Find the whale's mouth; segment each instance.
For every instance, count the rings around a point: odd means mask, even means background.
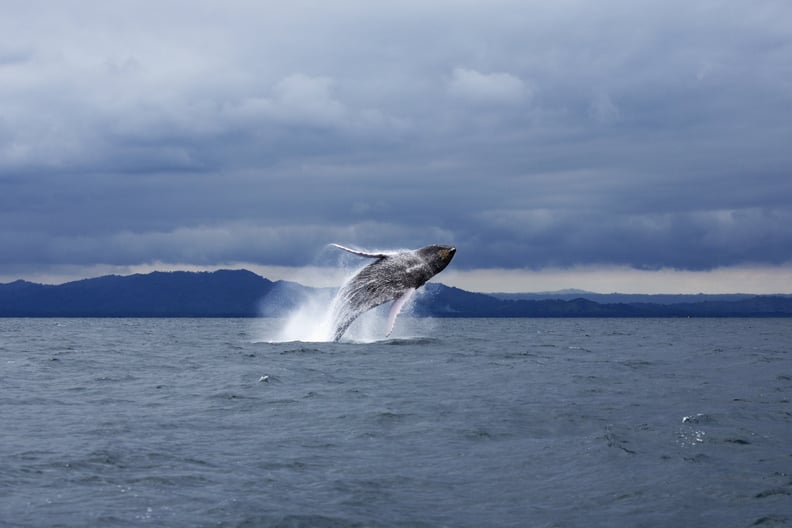
[[[455,253],[456,249],[455,247],[448,247],[450,248],[445,248],[439,251],[439,255],[442,260],[446,262],[450,262],[450,261],[453,257]]]

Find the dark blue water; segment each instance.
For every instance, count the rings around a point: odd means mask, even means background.
[[[255,342],[281,324],[278,320],[194,319],[0,319],[0,526],[405,526],[479,527],[484,526],[792,526],[792,324],[788,319],[562,320],[408,320],[399,323],[406,329],[399,339],[365,344],[269,343]]]

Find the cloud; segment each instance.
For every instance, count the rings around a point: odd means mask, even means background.
[[[350,119],[350,110],[332,95],[333,80],[326,77],[313,77],[302,74],[291,74],[280,80],[264,95],[247,97],[238,101],[228,101],[218,111],[218,115],[211,117],[223,119],[226,127],[245,126],[267,126],[267,124],[326,127],[345,127]]]
[[[485,103],[519,103],[530,96],[530,91],[525,82],[513,75],[503,72],[484,74],[472,69],[455,68],[449,84],[449,90],[451,94],[471,101]]]
[[[792,84],[792,7],[782,2],[736,0],[727,11],[710,2],[580,2],[405,2],[378,6],[350,0],[325,5],[231,2],[220,11],[210,2],[170,2],[146,11],[124,2],[88,2],[69,8],[27,2],[11,4],[0,21],[7,43],[0,47],[0,274],[32,272],[50,265],[133,266],[153,262],[210,265],[214,261],[290,266],[313,260],[318,247],[333,241],[364,246],[412,246],[447,241],[461,247],[454,264],[461,269],[599,265],[696,270],[792,262],[790,155]]]
[[[334,80],[328,77],[315,77],[298,73],[288,75],[276,82],[266,94],[237,100],[226,101],[218,108],[216,113],[205,118],[221,124],[224,130],[234,130],[247,129],[253,132],[264,129],[274,130],[299,128],[331,130],[336,133],[349,134],[367,133],[385,137],[392,133],[400,133],[410,125],[405,120],[390,116],[375,108],[351,107],[340,100],[333,92]]]
[[[601,91],[592,97],[592,100],[589,108],[590,114],[595,121],[602,124],[612,124],[619,120],[620,114],[619,108],[613,101],[608,93]]]
[[[295,74],[286,77],[275,85],[274,92],[277,101],[273,115],[280,117],[286,121],[314,123],[338,123],[344,121],[347,111],[341,103],[333,98],[331,94],[332,80],[326,77],[311,77],[300,74]]]

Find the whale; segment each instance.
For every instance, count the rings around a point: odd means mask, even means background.
[[[392,302],[387,321],[385,338],[391,335],[398,314],[411,298],[417,289],[446,268],[454,256],[457,248],[449,245],[431,245],[413,250],[390,252],[372,252],[351,248],[337,244],[330,245],[355,255],[376,260],[364,267],[342,285],[333,300],[331,325],[334,341],[338,342],[353,322],[362,314],[385,303]]]

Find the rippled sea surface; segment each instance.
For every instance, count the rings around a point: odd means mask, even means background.
[[[405,320],[400,338],[370,343],[260,343],[281,321],[234,319],[0,319],[0,526],[218,526],[428,526],[647,526],[792,526],[792,322],[788,319],[529,319]]]

